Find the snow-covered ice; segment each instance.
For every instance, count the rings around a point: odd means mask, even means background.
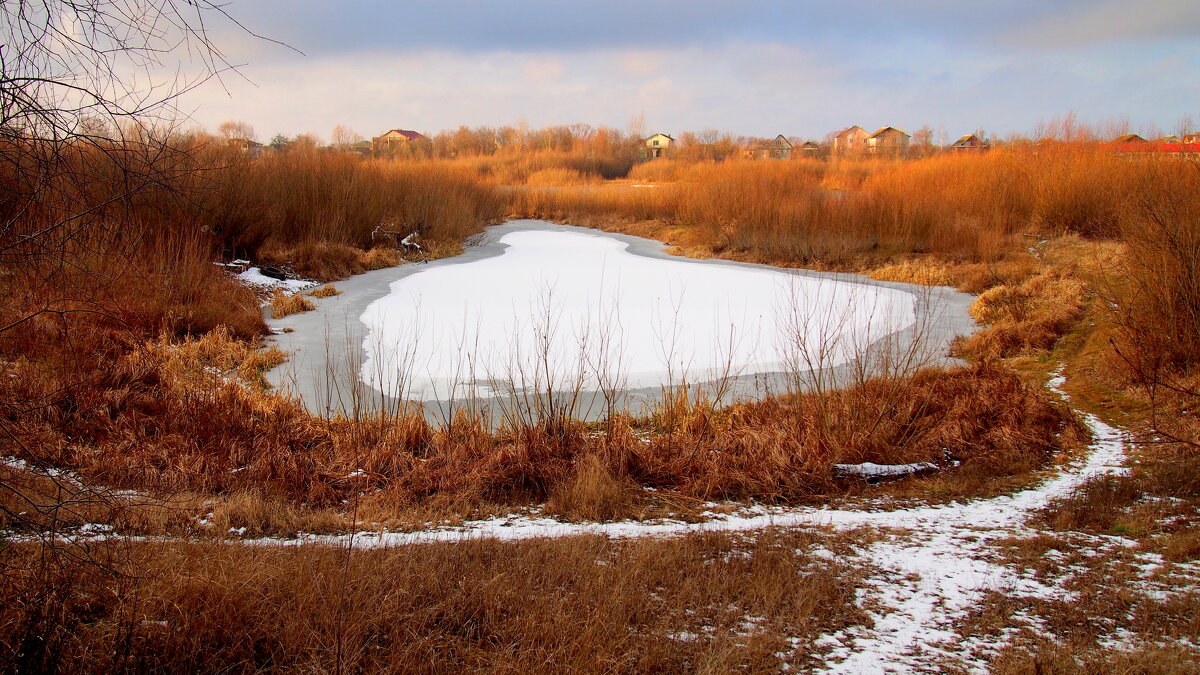
[[[427,400],[447,397],[453,385],[484,397],[512,387],[539,391],[573,389],[578,380],[587,391],[612,383],[631,388],[704,381],[726,375],[787,370],[790,359],[810,359],[821,367],[833,367],[854,358],[871,343],[915,323],[914,295],[901,290],[792,274],[782,270],[746,268],[651,258],[628,253],[626,243],[606,235],[563,231],[515,231],[502,236],[503,255],[457,265],[429,269],[392,283],[390,294],[370,304],[361,318],[368,330],[364,343],[367,359],[360,370],[364,381],[386,393]]]

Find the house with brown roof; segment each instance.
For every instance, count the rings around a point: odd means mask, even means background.
[[[833,153],[836,155],[849,155],[862,153],[866,151],[866,142],[870,134],[860,126],[855,125],[845,129],[837,134],[833,140]]]
[[[742,147],[742,156],[747,159],[790,159],[792,155],[793,145],[787,138],[780,134],[770,141],[762,141]]]
[[[974,134],[969,134],[963,136],[950,145],[950,149],[958,151],[983,151],[989,149],[989,144],[978,136]]]
[[[1116,144],[1143,143],[1147,143],[1148,141],[1137,134],[1129,133],[1117,137],[1112,142]]]
[[[815,157],[820,153],[821,149],[819,144],[812,140],[807,140],[799,147],[804,157]]]
[[[671,146],[675,142],[674,138],[662,133],[656,133],[645,140],[646,155],[650,158],[657,158],[664,157]]]
[[[432,141],[427,137],[415,131],[400,129],[392,129],[379,136],[371,138],[371,150],[377,153],[387,152],[419,144],[421,145],[428,144],[432,145]]]
[[[893,127],[888,126],[880,129],[868,136],[865,142],[868,153],[876,155],[904,156],[907,152],[911,135]]]

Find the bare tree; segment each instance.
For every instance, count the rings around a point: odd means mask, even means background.
[[[221,136],[227,139],[242,139],[256,141],[257,139],[255,132],[252,126],[244,121],[236,120],[229,120],[219,124],[218,131]]]
[[[331,134],[331,143],[334,147],[344,150],[349,148],[360,141],[364,140],[362,136],[352,129],[340,124],[335,126]]]
[[[206,0],[21,0],[0,3],[0,180],[0,279],[7,302],[0,309],[0,343],[44,316],[56,320],[64,340],[71,343],[74,316],[103,314],[108,321],[120,320],[97,299],[99,290],[82,297],[80,289],[119,285],[121,270],[99,269],[96,260],[118,261],[112,254],[126,237],[121,219],[105,213],[145,190],[169,187],[189,163],[180,161],[179,135],[173,122],[181,117],[174,103],[180,95],[209,80],[234,72],[233,66],[209,38],[218,22],[240,27],[217,2]],[[26,416],[64,401],[87,373],[67,371],[58,389],[29,400],[0,400],[0,454],[21,456],[29,464],[27,473],[9,472],[0,481],[5,504],[19,504],[15,509],[0,507],[6,527],[40,537],[48,554],[39,558],[42,567],[92,559],[87,545],[67,545],[60,536],[61,525],[100,508],[117,508],[129,499],[46,469],[36,437],[22,435],[19,424]],[[46,642],[22,652],[17,671],[46,669]],[[49,602],[60,596],[37,585],[38,573],[20,577],[30,581],[24,596]],[[56,282],[67,275],[81,282],[66,284]],[[43,627],[32,624],[25,629],[35,634]],[[74,358],[67,347],[63,358]]]

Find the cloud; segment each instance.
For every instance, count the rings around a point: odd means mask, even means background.
[[[1151,41],[1168,39],[1200,37],[1200,3],[1195,0],[1140,0],[1134,4],[1124,0],[1105,0],[1101,2],[1078,3],[1036,18],[1022,25],[1014,27],[1001,35],[1002,41],[1025,47],[1077,47],[1119,41]]]
[[[232,47],[252,84],[228,77],[229,93],[209,86],[182,101],[210,129],[226,119],[244,119],[264,133],[315,131],[325,136],[335,124],[346,124],[366,134],[397,126],[431,132],[466,125],[500,125],[525,119],[533,126],[576,123],[624,127],[633,112],[645,111],[647,128],[669,132],[710,127],[751,135],[784,134],[818,138],[847,124],[945,127],[954,136],[982,127],[999,132],[1030,131],[1037,120],[1072,110],[1087,118],[1176,119],[1195,105],[1200,48],[1177,40],[1197,25],[1190,3],[1150,0],[1152,11],[1130,10],[1110,1],[1085,4],[1078,0],[1014,0],[964,3],[947,0],[805,2],[777,0],[623,0],[574,2],[453,0],[374,3],[263,0],[246,4],[252,15],[238,17],[255,29],[304,49],[307,57],[244,37]]]

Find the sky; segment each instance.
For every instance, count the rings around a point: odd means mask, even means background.
[[[807,0],[411,0],[232,0],[224,9],[260,40],[227,21],[212,25],[212,39],[238,69],[185,95],[179,105],[196,123],[212,130],[230,118],[250,123],[260,139],[309,132],[328,140],[335,125],[344,125],[367,137],[395,127],[430,133],[467,126],[588,124],[626,129],[669,133],[715,129],[743,136],[820,138],[855,123],[869,129],[892,125],[911,132],[925,124],[950,140],[979,129],[996,136],[1034,133],[1040,124],[1072,113],[1085,122],[1120,126],[1127,119],[1131,131],[1171,133],[1185,116],[1200,121],[1200,0],[844,0],[815,2]]]

